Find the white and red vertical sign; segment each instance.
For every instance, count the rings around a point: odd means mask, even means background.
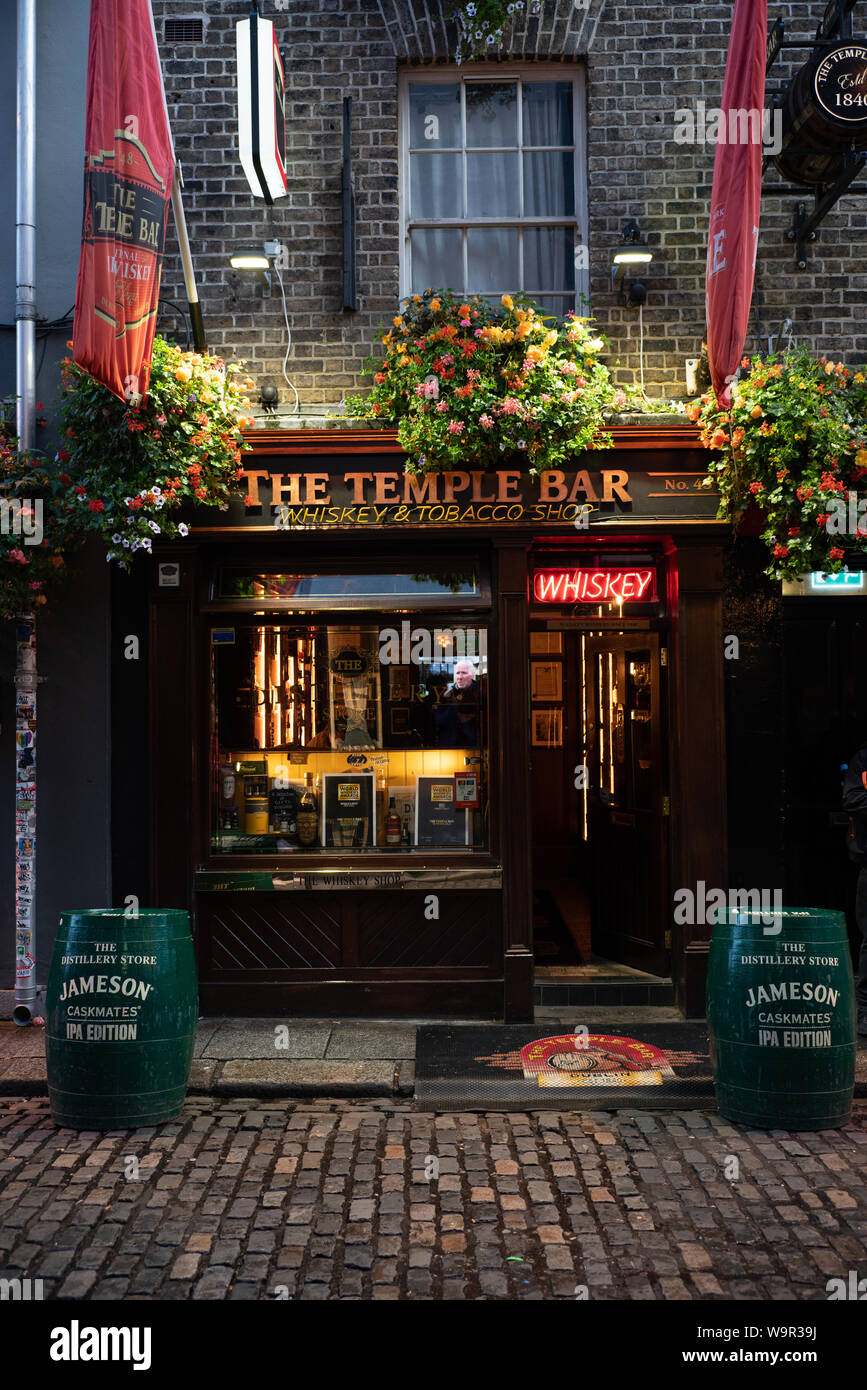
[[[122,399],[146,395],[156,320],[168,204],[171,194],[174,159],[150,0],[91,0],[86,111],[84,215],[73,337],[73,359]]]
[[[759,227],[762,160],[762,119],[764,102],[767,31],[767,0],[735,0],[722,98],[715,157],[707,257],[706,294],[708,356],[713,387],[719,406],[729,407],[731,386],[745,344],[753,286]]]

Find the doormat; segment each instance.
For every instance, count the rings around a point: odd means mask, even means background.
[[[620,1108],[661,1109],[715,1108],[705,1023],[630,1024],[619,1034],[578,1030],[551,1035],[550,1029],[528,1026],[420,1026],[417,1035],[415,1092],[417,1108],[443,1110],[476,1109],[508,1110],[533,1109],[591,1110]]]

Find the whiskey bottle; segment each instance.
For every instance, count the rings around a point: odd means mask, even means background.
[[[313,773],[307,772],[305,779],[306,783],[305,790],[302,796],[297,817],[297,830],[299,840],[302,846],[310,847],[318,843],[318,810],[316,798],[313,789]]]
[[[389,810],[385,820],[385,842],[386,848],[401,848],[402,830],[400,818],[396,810],[395,799],[392,795],[389,800]]]

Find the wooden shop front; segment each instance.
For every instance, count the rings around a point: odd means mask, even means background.
[[[518,467],[410,477],[393,434],[362,430],[255,432],[245,462],[248,494],[224,514],[200,515],[187,542],[155,550],[150,593],[149,847],[151,904],[190,908],[194,921],[202,1008],[205,1013],[489,1017],[522,1022],[533,1017],[534,913],[551,896],[584,903],[587,952],[658,974],[671,973],[683,1011],[702,1015],[707,928],[672,925],[672,891],[699,881],[726,887],[721,603],[723,528],[715,522],[716,498],[701,486],[705,457],[689,424],[667,423],[615,428],[615,449],[586,454],[534,481]]]

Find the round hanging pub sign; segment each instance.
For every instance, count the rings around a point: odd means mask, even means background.
[[[867,125],[867,47],[860,44],[845,44],[833,49],[826,55],[817,68],[814,81],[816,97],[823,111],[836,120],[848,123]]]

